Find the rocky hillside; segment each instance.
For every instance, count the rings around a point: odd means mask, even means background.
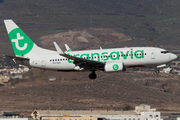
[[[110,28],[108,33],[104,31],[101,31],[105,32],[98,37],[99,40],[104,39],[103,44],[107,41],[111,41],[111,44],[102,46],[104,47],[131,46],[153,46],[157,45],[163,47],[165,47],[169,49],[174,48],[178,49],[180,44],[179,37],[179,26],[180,24],[179,19],[179,15],[180,7],[179,9],[180,2],[178,1],[161,0],[157,1],[147,0],[133,0],[129,1],[125,0],[118,1],[106,0],[87,0],[55,0],[51,1],[47,0],[5,0],[0,3],[0,35],[1,41],[0,43],[1,47],[0,54],[8,54],[12,53],[12,49],[4,26],[3,19],[13,19],[39,46],[43,39],[38,39],[45,35],[56,34],[62,32],[66,32],[70,30],[74,31],[81,31],[86,30],[90,28],[97,28],[97,32],[99,32],[100,28]],[[111,33],[114,33],[115,30],[118,33],[122,33],[128,36],[135,38],[134,42],[130,41],[121,41],[114,42],[114,41],[118,35],[112,35],[115,37],[111,37]],[[83,38],[78,33],[75,35],[79,36],[79,41],[87,41]],[[95,47],[91,44],[87,45],[92,48]],[[94,33],[89,33],[96,37]],[[102,35],[105,34],[106,38]],[[99,45],[95,46],[99,48]]]
[[[44,48],[55,50],[52,41],[56,41],[64,51],[65,50],[64,45],[66,43],[74,50],[89,49],[100,48],[98,47],[106,48],[132,46],[157,46],[169,49],[175,49],[179,50],[180,42],[179,37],[180,39],[180,23],[179,18],[180,12],[180,1],[162,0],[155,1],[151,0],[94,0],[9,0],[4,0],[0,2],[0,36],[1,40],[0,45],[0,54],[14,54],[3,22],[4,19],[13,19],[24,32],[38,45]],[[179,76],[162,74],[157,75],[152,72],[148,72],[145,68],[144,72],[128,71],[125,73],[118,73],[106,74],[102,72],[98,72],[98,78],[95,80],[88,80],[88,73],[68,73],[41,71],[32,70],[26,74],[31,78],[23,80],[17,80],[13,81],[11,86],[0,87],[0,106],[2,110],[18,111],[27,116],[35,109],[121,109],[126,103],[134,107],[134,106],[145,103],[161,110],[179,110],[180,97],[179,94]],[[53,82],[48,81],[48,77],[55,77],[58,79]]]
[[[55,41],[62,47],[64,47],[64,44],[67,44],[75,50],[84,49],[92,49],[91,45],[97,48],[98,46],[111,44],[113,43],[117,43],[119,42],[132,40],[132,37],[127,36],[122,33],[119,33],[113,30],[114,29],[106,28],[95,28],[97,29],[90,28],[92,29],[79,30],[79,31],[77,30],[54,34],[42,36],[40,39],[41,41],[41,46],[48,48],[54,49],[53,41]]]

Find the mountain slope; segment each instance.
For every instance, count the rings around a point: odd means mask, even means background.
[[[6,0],[2,3],[0,3],[0,33],[1,41],[0,45],[2,46],[1,54],[7,54],[11,53],[11,48],[10,44],[3,22],[4,19],[12,19],[39,45],[40,41],[39,38],[45,35],[57,33],[76,29],[99,28],[111,28],[128,36],[136,38],[134,42],[132,43],[128,41],[124,43],[132,46],[151,46],[160,45],[169,48],[172,46],[178,47],[179,43],[179,24],[180,26],[179,17],[179,13],[180,9],[179,6],[180,2],[178,1],[161,0],[157,1],[149,0],[134,0],[128,1],[124,0],[120,1],[116,0],[75,0],[77,1],[69,0],[55,0],[51,1],[45,0],[33,0],[29,1],[23,0]],[[140,41],[140,38],[143,38],[147,41]],[[121,41],[119,43],[121,46]]]

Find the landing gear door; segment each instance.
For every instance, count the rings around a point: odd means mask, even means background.
[[[43,56],[41,59],[41,63],[42,67],[46,67],[46,60]]]
[[[155,50],[152,50],[151,53],[151,59],[155,59]]]

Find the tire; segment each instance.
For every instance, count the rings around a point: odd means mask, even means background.
[[[92,73],[90,75],[89,73],[89,78],[92,79],[96,79],[97,75]]]
[[[155,73],[158,74],[159,74],[160,71],[159,70],[155,70]]]

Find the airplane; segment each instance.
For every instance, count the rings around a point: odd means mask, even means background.
[[[15,55],[16,56],[12,56],[6,55],[6,57],[12,58],[15,63],[18,64],[25,65],[31,67],[38,68],[46,70],[63,71],[92,71],[89,75],[89,79],[96,79],[97,76],[95,72],[98,71],[103,71],[108,73],[113,72],[121,72],[126,71],[127,68],[138,67],[148,67],[155,66],[156,69],[167,66],[166,64],[176,59],[178,55],[171,53],[164,49],[155,47],[131,47],[121,48],[101,49],[103,48],[92,50],[72,51],[67,44],[65,46],[67,50],[63,52],[56,42],[53,42],[56,49],[56,51],[45,49],[38,46],[21,30],[13,20],[9,19],[4,20],[5,26],[11,42]],[[158,70],[155,71],[158,73]]]

